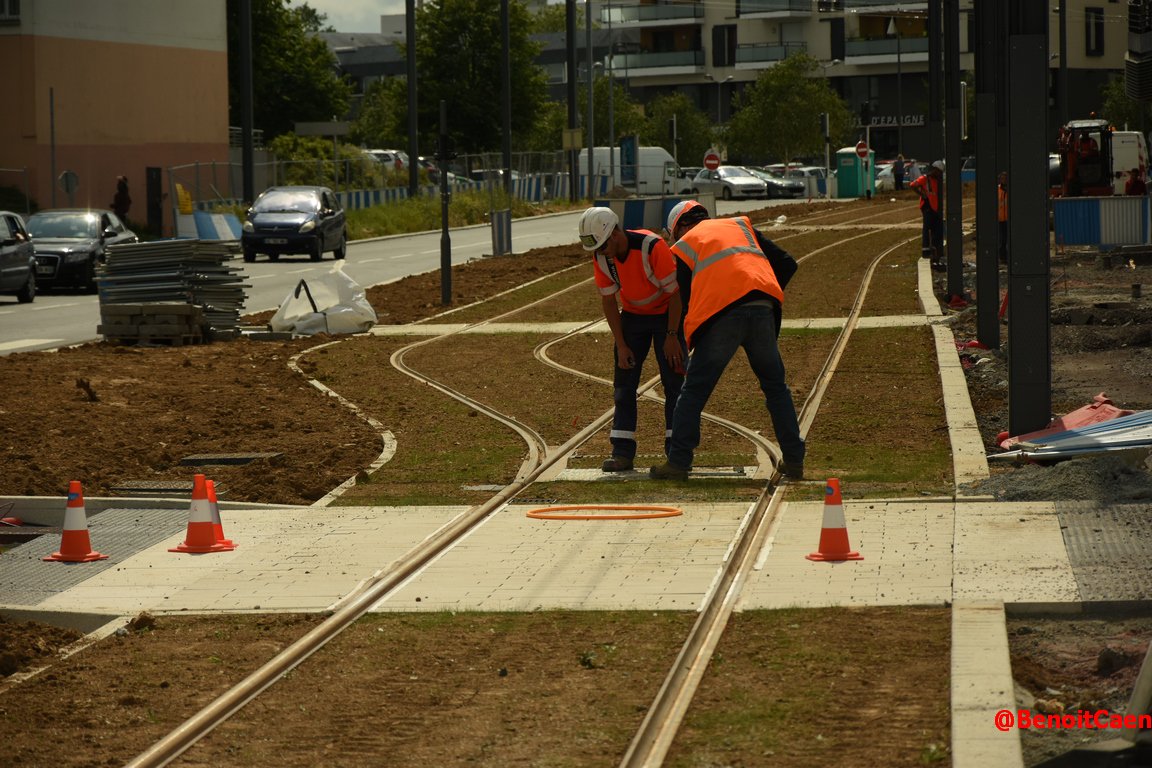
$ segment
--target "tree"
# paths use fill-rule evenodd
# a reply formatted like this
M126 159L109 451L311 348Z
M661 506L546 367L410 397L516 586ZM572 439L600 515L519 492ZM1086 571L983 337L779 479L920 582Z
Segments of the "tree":
M1111 79L1103 91L1102 117L1119 129L1125 129L1143 131L1152 121L1152 105L1134 100L1127 95L1123 76Z
M829 113L832 141L838 144L849 138L855 121L852 113L823 76L817 75L820 63L803 53L790 56L761 74L735 101L736 111L729 124L729 150L743 158L773 159L786 162L798 156L823 154L824 138L821 132L819 116L823 111Z
M252 26L253 108L256 128L262 129L268 139L293 130L294 122L327 121L347 113L351 88L337 73L337 60L323 40L315 36L326 18L307 5L288 7L287 0L252 0ZM229 73L230 89L229 103L231 125L241 125L241 102L239 46L240 0L228 0Z
M455 152L498 151L503 145L502 87L504 66L500 5L490 0L431 0L417 11L416 57L418 78L418 122L426 146L434 146L439 129L439 103L444 99L448 108L448 130ZM518 146L532 134L537 117L546 98L546 74L535 62L541 46L528 38L532 20L522 0L509 0L509 52L512 87L511 121L513 146Z
M613 133L618 142L619 137L642 132L645 126L643 111L617 79L605 75L596 78L593 84L593 138L597 146L606 146L609 142L609 95L611 92L612 123ZM587 87L586 83L577 88L577 103L582 125L587 125ZM557 136L554 146L560 146L560 136Z
M392 78L373 82L366 91L363 97L359 114L351 126L350 138L353 142L371 147L407 147L407 89L406 80L401 78Z
M693 166L700 163L708 149L715 145L715 130L709 117L695 106L691 99L680 92L656 96L646 107L647 118L641 133L642 143L649 146L658 145L668 150L682 165ZM674 148L669 126L675 115L677 144Z

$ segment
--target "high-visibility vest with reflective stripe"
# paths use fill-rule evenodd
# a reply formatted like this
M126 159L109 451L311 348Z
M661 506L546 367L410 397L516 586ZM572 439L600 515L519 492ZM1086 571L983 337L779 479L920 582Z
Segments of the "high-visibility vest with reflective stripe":
M697 224L672 246L672 252L692 270L691 290L684 324L686 341L691 346L693 332L710 318L752 291L760 291L783 303L784 296L771 265L758 245L750 220L746 217L723 219L708 219Z
M629 243L629 255L623 260L609 260L602 254L594 254L594 276L601 295L619 294L623 310L635 314L652 315L666 313L670 296L677 291L675 260L663 239L648 230L625 230Z
M910 188L915 189L923 187L927 197L920 200L919 208L922 210L926 207L930 207L933 212L940 212L940 182L936 180L929 174L925 174L915 180L910 184Z

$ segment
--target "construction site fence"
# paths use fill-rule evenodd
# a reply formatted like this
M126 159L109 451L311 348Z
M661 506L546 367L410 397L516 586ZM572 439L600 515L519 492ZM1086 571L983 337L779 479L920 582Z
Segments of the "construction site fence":
M399 202L409 197L409 170L386 167L373 159L356 157L305 161L270 161L253 163L253 182L256 194L272 186L295 185L326 186L336 192L345 208L354 210ZM231 208L241 213L246 204L243 193L243 165L237 162L204 162L167 168L169 197L176 215ZM567 168L568 154L561 152L545 153L520 153L513 156L510 186L512 196L528 202L542 202L570 197L572 180ZM459 156L449 166L451 191L471 190L491 193L494 204L504 189L504 172L500 153ZM591 191L586 175L577 175L579 197L607 194L613 186L611 176L606 171L593 176ZM424 197L439 195L441 191L437 174L421 169L417 194Z

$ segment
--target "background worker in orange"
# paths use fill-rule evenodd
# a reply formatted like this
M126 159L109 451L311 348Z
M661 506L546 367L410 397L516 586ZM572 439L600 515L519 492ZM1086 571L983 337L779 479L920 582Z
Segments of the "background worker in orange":
M644 361L650 348L654 348L665 398L665 454L671 432L673 411L683 383L683 364L688 352L681 338L682 305L677 283L675 259L663 239L648 230L623 230L615 213L607 207L592 207L585 211L579 222L580 240L584 250L593 252L594 275L601 297L603 312L614 337L614 412L611 432L612 456L603 462L602 469L607 472L631 471L636 456L637 396Z
M783 458L781 472L794 479L802 479L805 447L777 343L784 287L796 270L795 259L756 231L747 217L710 219L707 210L696 201L682 201L669 212L667 229L674 242L671 249L676 258L680 289L686 309L684 335L692 352L672 422L672 435L666 464L650 468L652 479L686 479L699 441L702 412L721 376L738 349L742 347L759 382Z
M943 244L943 221L941 205L942 199L943 165L942 161L934 161L926 174L916 179L908 186L920 196L919 208L922 216L922 257L931 259L933 270L945 270Z

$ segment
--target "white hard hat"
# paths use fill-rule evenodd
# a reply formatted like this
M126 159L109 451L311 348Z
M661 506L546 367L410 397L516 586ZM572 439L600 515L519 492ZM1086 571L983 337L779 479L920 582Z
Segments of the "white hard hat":
M670 210L667 219L666 230L670 236L675 235L676 227L687 212L697 208L701 209L697 216L702 213L704 218L708 217L707 212L700 203L694 200L686 200L678 203Z
M579 239L585 251L595 251L601 248L619 224L618 216L610 209L605 207L591 207L584 212L579 222Z
M937 160L932 163L932 167L937 169L943 172L945 169L945 165L943 161Z

